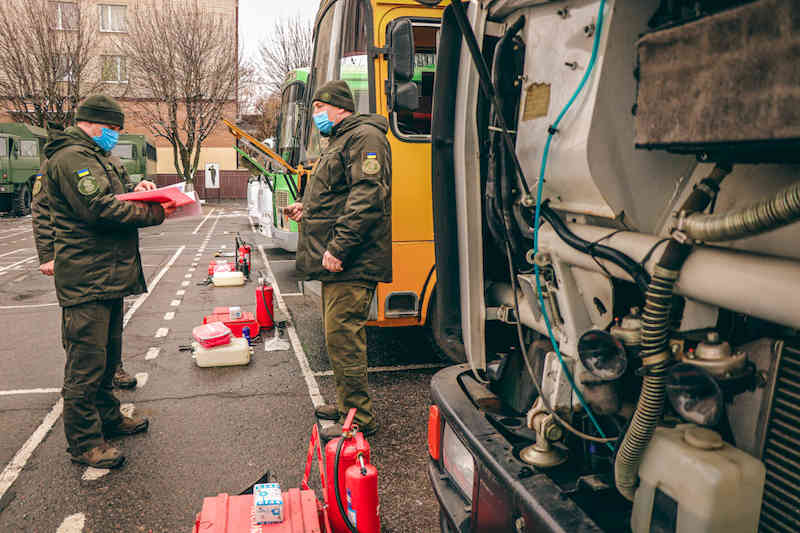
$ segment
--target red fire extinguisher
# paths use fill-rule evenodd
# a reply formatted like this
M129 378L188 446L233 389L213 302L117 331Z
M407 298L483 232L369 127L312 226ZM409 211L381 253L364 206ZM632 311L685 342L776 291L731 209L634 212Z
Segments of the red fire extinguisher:
M377 476L377 469L369 463L370 457L370 449L369 444L361 432L354 432L353 421L356 411L354 407L349 413L343 425L343 436L329 441L325 448L325 458L327 485L325 488L331 526L333 533L380 533L380 526Z
M244 274L248 279L250 275L251 263L251 246L248 244L237 234L235 239L236 253L236 269Z
M273 290L272 286L267 281L263 273L259 272L258 283L256 289L256 298L257 320L261 329L272 329L274 326L274 313Z

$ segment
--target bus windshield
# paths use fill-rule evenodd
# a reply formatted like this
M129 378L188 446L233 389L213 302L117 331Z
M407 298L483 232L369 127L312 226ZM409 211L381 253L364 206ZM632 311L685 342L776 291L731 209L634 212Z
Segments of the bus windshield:
M316 47L308 90L311 98L318 87L329 81L340 79L347 82L353 94L356 113L370 113L368 43L369 25L368 12L362 0L338 0L330 5L320 20L315 36ZM320 154L320 132L312 125L313 121L307 120L309 126L305 154L305 158L309 160L317 159ZM347 28L347 32L342 32L342 28Z
M278 137L278 149L279 153L285 160L291 164L296 164L293 160L299 146L298 137L298 126L303 120L301 115L305 84L299 80L285 87L282 96L280 113L281 119L281 128Z

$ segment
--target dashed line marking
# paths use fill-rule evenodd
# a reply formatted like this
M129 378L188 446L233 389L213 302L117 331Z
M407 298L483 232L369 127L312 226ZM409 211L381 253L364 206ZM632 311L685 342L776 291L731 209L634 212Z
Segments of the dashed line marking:
M190 285L190 282L188 281L183 281L182 283L181 281L181 286L185 287Z
M83 474L81 479L84 481L95 481L101 478L110 473L110 469L98 468L93 467L89 466L91 467L87 467Z
M123 321L123 328L125 327L135 312L144 302L147 298L152 293L159 282L168 270L175 262L185 248L183 244L175 253L161 271L160 271L149 285L149 291L144 293L139 297L137 299L125 315Z
M194 236L198 233L200 229L207 220L214 212L216 208L212 208L211 210L206 216L198 225L192 233Z
M177 291L176 292L176 296L184 296L186 293L186 291L182 289Z
M181 304L181 300L172 300L170 305L174 307L176 307L180 305Z
M149 374L146 372L140 372L142 373L137 373L135 376L137 380L137 383L136 388L143 388L146 384L149 378Z
M192 274L186 274L184 277L187 279L191 278L192 276Z
M32 261L32 260L37 258L39 256L33 255L35 256L32 256L12 264L5 267L0 268L0 272L4 272L18 265L19 265Z
M76 513L65 518L55 533L81 533L84 527L86 518L84 513Z
M4 257L6 256L15 254L29 249L27 248L23 248L21 249L13 250L13 251L2 254L0 254L0 257Z
M163 327L159 328L155 334L155 337L158 338L164 337L168 335L169 329L170 328Z
M169 321L174 319L175 316L175 312L166 312L163 318L165 321Z
M14 390L0 391L0 396L24 395L29 394L44 394L57 393L61 392L61 388L38 388L34 389Z
M192 267L188 269L188 272L193 272L197 270L196 267Z
M146 355L145 356L145 360L151 360L155 359L159 356L160 350L160 348L156 347L152 347L150 348L149 348Z

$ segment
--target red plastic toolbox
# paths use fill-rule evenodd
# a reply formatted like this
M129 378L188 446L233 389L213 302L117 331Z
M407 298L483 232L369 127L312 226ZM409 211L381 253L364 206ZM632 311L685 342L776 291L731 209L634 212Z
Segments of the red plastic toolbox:
M192 332L193 338L205 348L210 348L222 345L229 344L232 330L219 320L212 323L206 323L205 321L203 325L193 328Z
M208 324L216 322L221 322L230 329L233 335L237 337L243 337L242 329L249 326L251 339L259 334L260 328L258 322L253 314L249 312L242 312L242 319L230 320L228 308L220 308L215 308L213 314L204 317L203 323ZM224 309L224 312L217 312L222 309Z
M253 495L233 496L223 493L215 497L204 498L202 509L196 518L193 533L321 533L316 500L313 490L302 490L293 488L283 492L284 508L284 521L279 523L260 525L252 524Z

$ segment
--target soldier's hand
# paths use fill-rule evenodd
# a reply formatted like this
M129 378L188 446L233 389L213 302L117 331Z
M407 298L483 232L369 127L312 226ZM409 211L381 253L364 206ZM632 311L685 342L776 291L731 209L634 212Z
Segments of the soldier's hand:
M143 180L134 188L134 192L148 191L153 190L157 188L155 184L151 181Z
M52 260L47 262L40 265L39 269L42 274L48 276L54 276L54 260Z
M322 263L323 267L330 272L342 272L343 268L342 265L342 261L338 259L326 250L323 256Z
M294 221L298 222L302 219L303 213L303 204L299 202L296 202L284 208L284 211L289 218Z
M161 205L164 211L165 217L166 218L172 215L176 210L176 205L174 201L171 201L167 202L162 202Z

